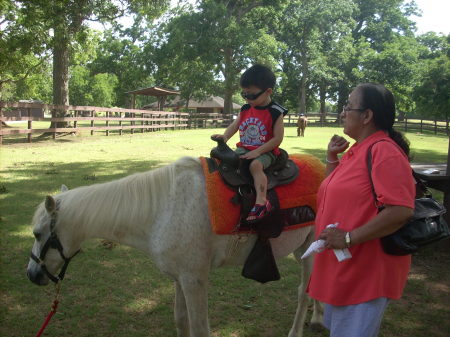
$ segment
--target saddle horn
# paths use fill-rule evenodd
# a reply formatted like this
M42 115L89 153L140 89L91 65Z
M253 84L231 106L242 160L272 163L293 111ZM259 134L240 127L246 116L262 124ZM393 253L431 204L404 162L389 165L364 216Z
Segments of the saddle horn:
M217 142L217 146L212 149L210 153L211 158L216 158L232 167L238 168L240 163L240 159L238 155L227 145L222 137L211 137L212 140Z

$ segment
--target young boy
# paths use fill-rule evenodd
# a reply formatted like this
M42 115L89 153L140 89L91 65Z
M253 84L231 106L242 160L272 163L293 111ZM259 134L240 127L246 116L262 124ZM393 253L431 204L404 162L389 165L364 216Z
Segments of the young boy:
M237 144L236 154L240 154L240 158L252 160L249 167L253 178L256 192L256 201L246 220L250 222L258 221L269 213L273 207L267 199L267 178L264 172L276 159L280 152L278 148L283 139L284 133L283 117L289 111L271 100L271 96L276 81L274 73L266 66L257 64L244 71L239 82L242 89L241 95L248 102L241 109L239 116L228 126L223 135L213 135L213 137L221 137L226 143L239 129L240 140Z

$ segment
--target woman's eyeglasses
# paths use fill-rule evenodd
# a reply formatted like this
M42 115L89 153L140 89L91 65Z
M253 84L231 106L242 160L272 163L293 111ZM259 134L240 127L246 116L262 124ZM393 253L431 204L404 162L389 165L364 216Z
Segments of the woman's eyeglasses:
M350 108L347 103L343 108L344 113L345 112L354 111L358 111L362 112L368 109L358 108Z
M241 96L245 99L250 100L254 100L256 99L263 94L266 90L263 90L258 93L255 94L251 93L241 92Z

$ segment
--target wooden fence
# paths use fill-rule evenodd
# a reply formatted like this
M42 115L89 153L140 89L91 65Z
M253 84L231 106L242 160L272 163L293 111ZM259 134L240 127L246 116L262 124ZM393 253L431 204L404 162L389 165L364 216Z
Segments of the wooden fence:
M55 139L57 133L73 133L87 131L92 135L97 131L103 131L108 136L111 131L115 131L122 135L123 131L128 130L133 133L137 130L142 132L149 131L186 128L188 125L188 113L178 112L154 111L133 109L111 108L84 106L62 106L42 104L7 102L0 102L0 125L4 122L27 121L27 128L7 128L0 126L0 144L4 136L22 134L26 134L30 143L32 140L32 134L37 133L51 133ZM65 123L63 127L40 128L33 127L33 122ZM44 113L49 115L57 110L59 115L64 115L64 117L44 117ZM31 116L32 109L35 115L36 109L42 109L42 117ZM18 117L4 117L5 114L11 115L15 112L20 115L19 110L22 112L22 116ZM23 116L23 111L26 111L25 116Z
M449 126L449 121L441 120L412 119L405 118L403 121L395 121L394 127L398 130L409 132L416 132L423 133L425 130L436 134L443 134L450 135ZM308 125L321 126L337 126L342 124L338 114L334 113L321 114L319 113L307 113ZM294 114L288 114L284 120L285 125L292 126L296 126L297 122L298 116Z
M132 133L136 131L142 132L172 129L191 128L226 128L236 116L217 113L199 113L155 111L133 109L111 108L84 106L62 106L30 103L0 102L0 145L4 136L25 134L31 143L33 133L51 133L55 139L57 133L73 133L87 131L92 135L96 132L104 132L107 136L112 132L117 132L121 135L126 130ZM427 131L449 135L449 121L445 121L417 119L407 119L395 123L395 127L404 131L413 132L420 132ZM341 122L338 114L334 113L321 114L317 113L307 113L309 126L339 126ZM41 128L33 127L33 122L66 123L64 127ZM16 121L27 121L27 128L11 128L2 126L3 122L13 122ZM297 126L298 115L288 114L284 119L285 126ZM44 115L50 115L57 110L63 117L44 117ZM37 117L35 112L41 108L43 117ZM10 117L15 114L21 117Z

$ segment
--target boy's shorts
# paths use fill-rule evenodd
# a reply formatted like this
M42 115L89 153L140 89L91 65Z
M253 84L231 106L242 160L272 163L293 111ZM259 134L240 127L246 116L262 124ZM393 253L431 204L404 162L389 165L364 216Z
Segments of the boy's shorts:
M262 164L264 169L268 168L271 165L275 162L276 158L276 156L270 151L263 154L256 158L254 159L257 160ZM238 147L235 150L235 151L239 156L244 154L250 152L250 150L244 148Z

